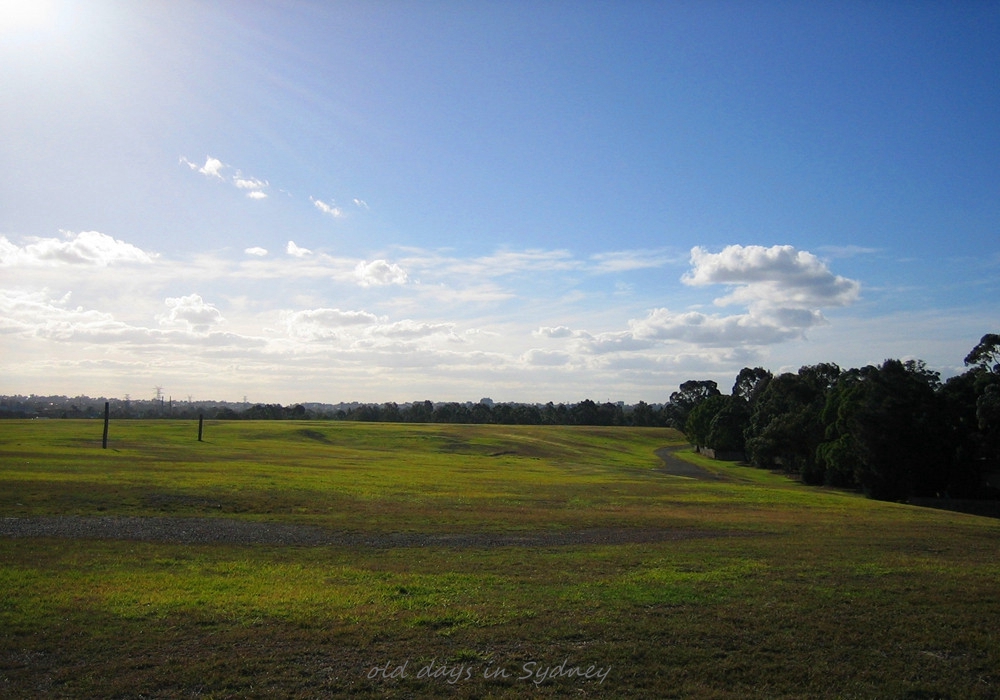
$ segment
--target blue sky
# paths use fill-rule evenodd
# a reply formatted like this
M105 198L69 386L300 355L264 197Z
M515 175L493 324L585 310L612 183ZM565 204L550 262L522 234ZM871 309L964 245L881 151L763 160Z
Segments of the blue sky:
M824 360L855 367L893 357L922 359L945 376L962 371L962 359L985 332L998 332L1000 248L1000 3L655 2L165 2L0 0L0 392L147 397L160 385L170 396L273 402L366 400L663 401L684 379L714 379L726 390L744 365L783 371Z

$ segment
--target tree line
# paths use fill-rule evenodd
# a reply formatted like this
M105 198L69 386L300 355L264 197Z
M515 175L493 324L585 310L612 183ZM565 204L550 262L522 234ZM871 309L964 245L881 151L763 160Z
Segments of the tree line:
M723 394L713 380L687 380L661 404L608 402L548 403L441 402L322 404L243 404L203 402L165 405L163 401L111 401L112 418L209 418L219 420L334 420L380 422L670 427L682 430L694 445L723 456L744 459L755 467L784 470L810 484L856 488L875 499L904 500L910 497L997 498L1000 492L986 485L986 475L1000 471L1000 334L986 334L965 358L966 372L943 381L920 360L886 359L881 365L843 370L834 363L822 363L775 375L761 367L741 369L729 394ZM80 397L0 397L0 417L99 417L105 400Z
M675 426L673 407L664 404L595 402L589 399L576 403L527 404L514 402L496 403L486 398L478 402L433 402L428 400L405 403L388 402L382 403L317 404L239 403L203 401L193 403L63 396L0 396L0 418L100 418L103 414L104 401L109 401L112 419L196 419L200 416L215 420L335 420L377 422L582 425L613 426Z
M358 404L330 410L307 409L301 405L285 407L278 404L256 404L239 413L227 409L216 412L214 418L271 419L320 419L371 422L479 424L536 425L643 426L662 426L674 425L670 420L671 413L665 405L651 405L644 402L629 406L621 403L597 403L588 399L577 403L560 403L532 404L512 402L498 404L488 400L477 402L433 402L429 400L403 404L392 402L377 404Z
M783 470L798 475L807 484L857 488L873 499L902 500L912 497L995 498L1000 494L984 482L987 475L1000 470L1000 334L986 334L965 359L966 372L942 382L938 373L928 369L923 361L887 359L881 365L843 370L831 362L802 367L795 373L773 374L762 368L744 368L737 376L731 393L725 396L712 381L687 381L670 397L691 443L720 452L743 454L754 467Z

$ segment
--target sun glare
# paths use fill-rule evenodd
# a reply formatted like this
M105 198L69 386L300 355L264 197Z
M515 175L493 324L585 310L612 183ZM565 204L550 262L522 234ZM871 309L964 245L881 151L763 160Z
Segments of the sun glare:
M52 17L52 4L47 0L0 0L0 34L31 32L46 29L51 25Z

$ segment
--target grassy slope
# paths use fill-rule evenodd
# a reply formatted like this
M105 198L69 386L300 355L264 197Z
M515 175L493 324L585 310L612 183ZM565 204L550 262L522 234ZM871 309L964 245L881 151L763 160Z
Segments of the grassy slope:
M721 537L647 544L535 548L350 550L345 548L193 546L110 541L0 539L0 695L229 697L262 695L407 697L433 695L496 697L587 695L646 697L997 697L1000 691L998 522L971 516L869 501L852 494L800 486L774 474L713 462L732 482L700 482L663 475L652 450L680 440L667 430L266 422L208 424L205 443L195 442L196 426L180 422L114 422L109 450L101 450L99 421L0 422L0 514L170 515L277 520L359 531L457 532L662 527L720 531ZM608 669L606 679L520 677L566 660L569 667ZM395 678L367 678L374 667L390 664L386 674L407 663ZM503 668L510 677L484 679L483 671ZM437 678L417 678L432 659Z

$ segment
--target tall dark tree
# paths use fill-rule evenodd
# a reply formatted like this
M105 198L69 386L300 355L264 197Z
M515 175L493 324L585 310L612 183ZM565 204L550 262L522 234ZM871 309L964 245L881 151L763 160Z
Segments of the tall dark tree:
M969 371L948 379L938 392L942 416L942 430L945 435L943 439L950 449L946 465L948 470L948 484L946 492L949 496L961 498L974 498L980 496L986 459L989 453L988 441L982 430L977 412L977 402L983 387L984 379L988 380L989 373L980 367L976 367Z
M482 424L487 424L493 422L493 413L491 405L483 402L478 402L471 407L470 414L471 423Z
M536 425L542 423L542 412L536 405L530 404L515 404L512 415L515 423L521 425Z
M711 446L709 440L709 435L713 420L719 412L727 406L731 397L719 394L708 396L701 400L690 410L685 423L684 432L688 440L697 447Z
M752 404L773 377L771 372L761 367L753 368L748 368L744 367L739 373L736 378L732 391L732 396L741 398L748 404Z
M709 380L688 380L679 385L679 390L670 394L667 414L668 424L683 431L689 412L702 401L712 396L717 396L721 394L715 381Z
M983 336L980 341L966 357L964 361L966 366L977 365L994 374L1000 374L1000 334L989 333Z
M380 413L382 421L391 422L398 422L402 420L402 416L398 404L394 402L387 402L382 404Z
M572 422L577 425L598 425L599 415L597 404L588 398L570 407L570 413L572 417Z
M887 360L879 367L865 367L838 388L835 404L836 418L827 434L830 443L818 451L830 468L841 474L848 467L843 462L849 459L856 481L870 497L883 500L902 500L911 495L935 495L947 489L947 455L942 438L940 404L934 390L939 386L937 374L926 369L922 362Z
M1000 470L1000 334L990 333L985 334L965 359L965 364L972 367L967 374L972 375L972 383L975 394L976 418L980 451L979 457L984 471L993 471Z
M856 467L860 460L856 443L851 435L839 433L837 423L844 405L849 399L856 383L863 380L869 367L864 370L850 369L842 372L836 384L827 392L820 419L824 427L824 441L817 446L815 465L802 476L806 483L843 487L857 487L855 472Z
M740 396L733 395L728 397L724 406L716 413L711 422L707 439L710 447L718 452L735 453L745 453L745 440L744 433L749 423L750 415L749 403Z
M405 411L404 418L407 422L418 423L428 423L433 421L433 417L434 405L429 399L422 402L415 402Z
M634 405L632 410L628 417L629 424L634 426L645 427L653 426L657 425L657 417L651 406L644 401L640 401Z
M983 392L976 400L976 415L979 427L987 435L997 432L1000 427L1000 385L992 383L984 387Z
M432 413L433 421L439 423L449 423L453 424L466 423L470 422L471 417L469 410L465 405L454 402L446 402L435 407Z
M598 405L598 424L608 426L617 425L615 426L625 425L624 412L622 408L619 404L608 402Z
M815 482L816 449L825 437L821 414L826 401L826 394L842 373L836 364L824 363L802 367L797 374L785 373L770 380L760 394L752 408L749 423L745 433L747 457L754 466L769 468L779 466L787 472L800 474L809 482Z

